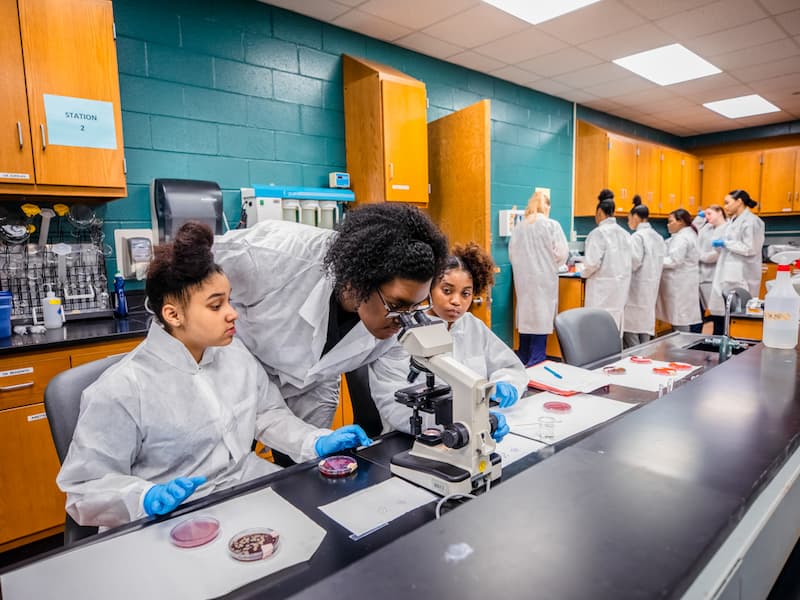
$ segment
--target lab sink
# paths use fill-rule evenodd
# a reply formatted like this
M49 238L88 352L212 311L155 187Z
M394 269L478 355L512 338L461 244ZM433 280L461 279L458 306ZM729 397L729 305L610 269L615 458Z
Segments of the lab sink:
M695 342L686 346L685 349L703 351L715 353L719 352L721 338L713 338L709 337ZM755 345L755 342L749 342L741 340L736 340L732 339L728 342L730 343L731 354L736 355L746 350Z

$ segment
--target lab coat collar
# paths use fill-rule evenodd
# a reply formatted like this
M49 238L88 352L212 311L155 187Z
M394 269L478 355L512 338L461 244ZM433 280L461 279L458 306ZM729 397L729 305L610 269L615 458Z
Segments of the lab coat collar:
M648 222L640 222L636 228L637 231L641 230L652 229L652 225Z
M311 291L307 298L298 311L299 316L312 326L315 330L314 337L317 337L320 329L323 328L327 331L327 318L329 311L329 300L334 288L332 280L323 274L318 282Z
M610 216L603 220L598 224L599 227L606 226L613 226L617 224L616 218L612 216Z
M169 365L183 372L194 373L204 366L212 363L219 348L215 347L206 348L199 365L184 344L166 331L154 318L151 323L145 343L146 348L160 360Z

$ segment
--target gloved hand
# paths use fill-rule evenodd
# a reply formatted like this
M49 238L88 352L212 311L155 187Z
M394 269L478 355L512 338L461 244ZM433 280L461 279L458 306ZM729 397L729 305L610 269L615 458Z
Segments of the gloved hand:
M325 456L349 448L372 445L372 441L361 427L357 425L347 425L337 429L330 434L318 438L315 444L315 450L319 456Z
M152 486L145 495L143 502L144 511L150 516L155 515L164 515L174 510L179 504L185 500L201 485L206 482L206 477L201 476L197 477L179 477L165 484L157 484Z
M500 442L506 434L508 434L510 430L509 426L507 424L505 416L501 413L490 411L490 415L496 419L497 424L493 433L492 432L492 437L496 442Z
M516 387L509 383L504 381L500 381L496 383L493 395L491 397L492 400L496 400L499 404L499 408L506 408L514 405L518 399L519 395Z
M703 210L699 210L701 211L698 211L697 216L701 218L705 218L705 212Z
M718 239L713 239L711 245L715 248L724 248L725 246L725 240L720 238L716 238Z

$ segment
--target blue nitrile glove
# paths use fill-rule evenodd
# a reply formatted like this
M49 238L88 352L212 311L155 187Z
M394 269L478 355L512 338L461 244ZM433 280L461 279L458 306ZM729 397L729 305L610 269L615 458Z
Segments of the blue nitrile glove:
M509 433L510 430L507 424L505 416L501 413L490 411L490 415L495 417L497 421L497 425L494 432L492 434L493 439L497 442L501 442L505 435Z
M360 446L367 446L373 443L361 427L357 425L347 425L337 429L330 434L318 438L315 444L315 450L319 456L325 456L349 448Z
M519 395L517 389L510 383L503 381L498 381L495 386L494 392L490 399L495 400L499 403L499 408L507 408L514 405L518 399Z
M143 502L144 511L149 515L163 515L172 511L185 500L201 485L206 482L206 477L201 476L197 477L179 477L165 484L155 484L146 492Z
M699 210L701 211L698 211L697 216L701 218L705 218L705 212L703 210Z
M712 240L711 246L715 248L724 248L725 246L725 240L720 238Z

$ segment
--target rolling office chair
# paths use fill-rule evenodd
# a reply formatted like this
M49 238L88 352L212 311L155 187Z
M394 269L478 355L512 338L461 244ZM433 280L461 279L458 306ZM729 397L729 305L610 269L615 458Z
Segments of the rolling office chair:
M581 307L564 311L558 314L555 319L555 329L564 359L567 364L582 367L605 357L620 353L622 349L620 332L613 317L604 309Z
M84 389L96 380L106 369L120 360L125 354L120 354L87 363L60 373L51 379L46 388L44 398L45 410L59 461L63 463L68 451L79 415L81 395ZM67 513L65 524L64 545L67 546L81 539L98 533L97 527L79 525Z

